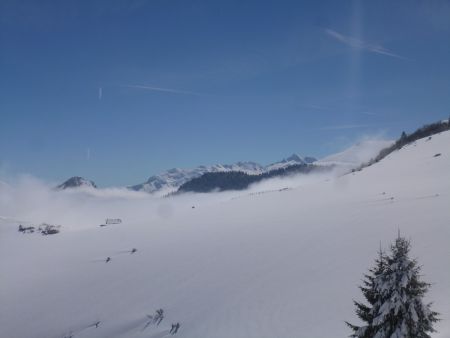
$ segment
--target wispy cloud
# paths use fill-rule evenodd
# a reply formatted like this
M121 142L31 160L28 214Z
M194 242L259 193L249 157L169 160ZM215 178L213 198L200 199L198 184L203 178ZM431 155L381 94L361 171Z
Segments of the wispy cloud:
M317 104L300 104L299 106L303 108L305 108L317 110L327 110L330 108L325 106Z
M361 114L371 116L373 116L378 115L376 113L368 111L362 111Z
M371 127L374 125L366 124L346 124L342 125L334 125L317 128L317 130L340 130L351 129L364 128Z
M163 92L177 94L191 95L198 96L202 96L203 94L195 92L182 90L175 89L169 88L165 88L153 86L139 85L123 85L122 87L138 89L153 91Z
M99 87L98 90L98 99L101 100L102 100L102 87Z
M352 37L344 35L334 30L330 29L325 29L325 33L336 40L349 46L356 49L365 50L374 53L392 57L405 60L409 59L393 52L379 44L372 43L368 42Z

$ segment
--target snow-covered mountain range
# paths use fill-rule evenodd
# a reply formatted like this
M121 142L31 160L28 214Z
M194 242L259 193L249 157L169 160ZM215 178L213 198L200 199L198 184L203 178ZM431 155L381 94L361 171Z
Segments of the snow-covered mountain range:
M213 172L220 172L237 171L244 172L251 175L258 175L272 170L289 167L290 166L300 164L305 164L314 162L316 159L312 157L301 157L296 154L294 154L289 157L280 161L264 166L254 162L239 162L229 165L218 164L208 166L202 165L192 169L184 169L174 168L157 175L151 176L146 182L129 187L131 189L137 191L143 191L151 193L158 192L158 191L169 192L175 190L183 184L206 173Z
M380 150L392 144L393 141L381 140L366 140L356 144L345 150L336 154L331 155L319 160L313 157L309 156L304 157L294 154L280 161L265 165L254 162L248 161L237 162L233 164L224 164L202 165L189 169L173 168L156 175L149 177L148 180L142 183L127 187L131 190L163 195L175 191L183 184L206 173L237 171L244 172L250 175L256 175L300 164L331 165L337 166L344 170L355 168L368 161L378 154ZM97 188L94 182L81 177L72 177L57 187L59 189L86 187Z
M230 165L224 165L220 164L208 166L201 166L191 169L183 169L175 168L150 177L146 182L129 187L131 189L137 191L142 191L150 193L160 192L167 193L176 190L183 184L206 173L212 172L240 171L252 175L261 174L267 172L300 164L332 165L338 166L343 170L353 169L370 160L378 154L380 150L391 145L394 141L386 140L373 139L362 141L341 152L331 155L319 160L313 157L308 156L302 157L296 154L294 154L280 161L267 165L263 165L253 162L240 162Z

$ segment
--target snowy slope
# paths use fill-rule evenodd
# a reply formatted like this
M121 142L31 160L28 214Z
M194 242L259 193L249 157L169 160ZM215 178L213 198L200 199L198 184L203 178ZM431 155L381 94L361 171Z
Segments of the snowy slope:
M380 240L385 247L396 237L398 227L412 242L412 253L423 266L424 279L433 283L429 296L442 319L437 325L438 332L432 337L445 338L450 336L450 169L450 131L407 146L362 171L334 179L324 179L301 185L294 179L282 183L297 188L256 195L249 192L189 195L160 199L150 197L77 199L75 194L59 194L48 191L38 191L32 196L18 192L0 197L0 215L39 222L45 221L63 224L60 234L52 236L19 234L15 222L0 218L0 338L60 338L72 333L74 338L154 338L167 336L171 323L180 322L182 327L176 337L184 338L347 337L350 333L343 320L356 322L352 299L362 299L357 286L375 257ZM160 326L150 325L144 330L147 320L146 314L150 314L162 307L167 314ZM106 217L121 217L123 224L104 228L96 226ZM126 251L134 247L139 251L133 254ZM113 259L108 264L104 260L108 255ZM99 320L99 327L91 326Z
M357 167L363 163L366 163L376 156L383 149L393 144L393 141L385 140L381 140L371 139L369 140L365 140L358 143L341 152L326 157L314 162L315 164L332 165L337 165L351 169Z

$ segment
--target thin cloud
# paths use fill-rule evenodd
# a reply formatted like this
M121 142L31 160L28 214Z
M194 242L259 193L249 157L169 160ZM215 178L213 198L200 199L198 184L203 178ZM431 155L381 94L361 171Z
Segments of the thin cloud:
M368 111L365 111L361 112L361 114L371 116L373 116L378 115L376 113Z
M152 91L164 92L168 93L179 94L190 95L199 96L203 95L203 94L195 92L181 90L169 88L164 88L152 86L138 85L123 85L122 87L130 88L147 90Z
M98 90L98 99L101 100L102 100L102 87L99 87Z
M342 130L349 129L364 128L371 127L374 125L366 124L347 124L345 125L340 125L326 126L318 128L317 130Z
M405 60L409 59L395 53L391 51L379 44L370 43L356 38L344 35L338 32L331 29L325 29L325 33L336 40L349 46L356 49L365 50L374 53L378 54L392 57Z
M311 109L318 110L328 110L329 108L325 106L316 104L300 104L300 107Z

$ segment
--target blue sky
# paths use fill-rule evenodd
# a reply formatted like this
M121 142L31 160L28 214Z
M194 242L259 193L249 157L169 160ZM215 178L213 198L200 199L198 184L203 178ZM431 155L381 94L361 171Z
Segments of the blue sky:
M383 135L394 138L403 130L411 131L420 125L450 116L450 3L446 1L423 0L391 1L179 1L173 0L97 1L36 1L2 0L0 6L0 172L8 174L28 173L50 181L60 181L76 174L89 178L101 186L137 184L151 175L172 167L192 167L199 164L230 163L241 160L253 160L264 164L283 158L294 152L319 157L338 151L366 135Z

